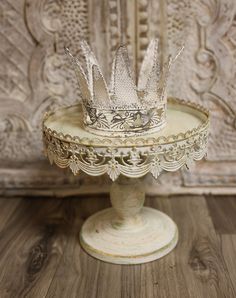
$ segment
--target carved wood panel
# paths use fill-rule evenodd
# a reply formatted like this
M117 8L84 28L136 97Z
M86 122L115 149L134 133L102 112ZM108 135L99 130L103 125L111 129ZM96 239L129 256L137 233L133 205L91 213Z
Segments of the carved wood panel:
M197 0L193 1L163 0L100 0L1 0L0 5L0 158L0 179L2 188L45 188L61 186L67 187L85 181L88 185L91 178L75 178L54 168L50 168L42 155L41 132L41 120L45 110L75 102L79 97L79 92L74 75L64 56L64 45L69 46L74 54L78 54L78 44L81 39L88 40L96 53L108 79L110 72L111 61L118 44L126 42L132 55L134 68L137 72L150 37L158 36L165 55L178 49L185 40L186 46L184 55L175 67L175 71L169 87L169 94L200 102L211 110L211 133L208 156L208 160L196 165L191 174L184 170L178 173L163 176L159 179L163 185L172 181L173 185L184 187L225 186L236 186L236 36L236 0ZM108 181L102 178L98 181Z

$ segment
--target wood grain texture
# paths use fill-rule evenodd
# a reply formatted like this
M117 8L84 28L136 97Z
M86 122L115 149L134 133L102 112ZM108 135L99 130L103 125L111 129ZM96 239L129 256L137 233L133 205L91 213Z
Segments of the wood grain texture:
M229 234L233 233L236 234L236 222L235 218L236 214L236 196L227 196L229 197L223 196L209 196L207 200L208 207L215 227L216 231L221 234Z
M0 231L3 230L5 225L8 221L10 217L17 207L21 202L21 199L17 198L1 198L0 203L1 216L0 219Z
M229 273L230 278L233 284L235 284L236 282L236 262L235 258L236 254L236 235L231 235L227 234L229 235L221 235L222 249L223 256Z
M181 298L223 297L232 298L236 296L235 291L235 234L221 235L217 234L221 229L215 230L205 197L194 196L161 198L153 197L147 199L146 205L156 208L166 213L173 218L178 225L180 236L180 240L175 250L164 258L147 264L130 266L111 265L97 260L87 255L80 247L78 241L79 230L84 220L93 213L109 206L108 197L89 196L91 197L54 199L50 198L46 199L36 198L7 199L6 208L0 208L0 219L6 218L3 223L0 221L0 298L29 297L36 298L41 297L126 298L180 297ZM0 199L0 206L4 206L5 199ZM227 197L223 200L227 205Z
M156 276L161 276L163 293L163 297L234 297L234 290L229 278L225 278L228 274L220 250L221 248L219 240L215 232L214 227L208 213L207 205L203 197L174 197L166 201L166 199L153 201L154 205L159 209L170 215L176 223L179 229L179 243L173 253L174 257L170 255L163 259L165 269L168 270L163 276L163 268L160 272L159 264L154 262L155 272L160 273ZM176 287L174 291L171 286L172 284ZM169 263L169 267L165 265Z
M1 297L41 297L45 296L47 289L47 285L50 283L62 254L64 242L64 233L60 226L66 216L65 211L66 209L63 201L53 200L49 201L45 200L34 200L24 199L15 211L0 234L0 265L2 268L0 278ZM44 273L44 268L48 269Z
M78 241L79 239L79 231L84 220L92 214L106 207L110 203L107 197L105 201L103 198L93 198L77 200L79 199L73 199L71 205L73 208L73 220L72 218L73 226L68 230L67 239L67 245L64 251L62 260L55 273L54 278L48 290L47 297L96 297L99 282L97 281L102 279L100 268L101 262L87 255L81 248Z

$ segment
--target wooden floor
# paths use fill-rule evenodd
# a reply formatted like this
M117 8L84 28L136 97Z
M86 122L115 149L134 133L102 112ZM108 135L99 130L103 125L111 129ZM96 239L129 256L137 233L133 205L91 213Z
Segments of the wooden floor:
M236 197L196 197L178 196L167 198L147 198L146 204L164 211L172 217L179 227L180 239L177 248L167 256L157 261L142 265L128 266L113 265L101 262L87 255L80 247L78 241L78 234L82 223L92 213L109 206L108 198L101 197L67 198L63 199L51 198L0 198L0 298L7 297L17 298L22 297L63 297L67 298L74 297L89 298L93 297L110 298L122 297L133 298L165 297L170 298L201 297L205 298L214 297L236 297Z

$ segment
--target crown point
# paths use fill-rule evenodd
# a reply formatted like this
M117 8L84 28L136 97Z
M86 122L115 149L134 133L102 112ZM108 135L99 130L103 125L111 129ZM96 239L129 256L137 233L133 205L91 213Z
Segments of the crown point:
M70 53L69 48L65 46L64 45L64 50L66 54Z
M155 77L157 79L160 77L156 75L155 74L155 72L153 73L154 68L156 68L158 64L158 39L154 38L156 39L152 39L148 47L141 66L138 83L138 88L139 90L143 90L147 87L148 81L152 75L155 75Z
M83 102L86 102L90 100L91 94L89 89L89 85L87 79L87 78L81 65L78 59L73 56L70 51L68 47L64 47L66 55L68 56L73 66L80 89L81 94L82 96Z
M96 58L93 52L88 43L84 40L83 39L80 43L80 47L84 56L88 67L91 69L92 65L94 64L98 65L97 59Z
M84 103L87 104L91 97L91 93L89 88L89 84L87 80L87 78L82 67L81 66L78 60L76 60L75 71L77 77L78 83L79 84L82 97Z
M138 103L139 102L135 84L134 85L133 77L130 65L127 47L122 45L117 50L115 57L113 61L112 69L111 84L111 93L114 95L116 102L117 105L128 104Z
M138 91L145 90L145 94L143 98L142 97L142 102L146 102L144 103L147 104L154 101L158 98L159 94L159 87L160 71L160 67L158 53L158 39L152 39L147 49L143 62L141 66L138 84Z
M75 58L70 51L68 47L65 46L64 48L65 54L68 56L66 57L70 57L69 58L73 64L75 60Z
M101 72L98 66L97 65L93 65L92 68L93 86L93 94L94 102L95 106L97 104L101 106L105 106L109 105L109 100L110 102L109 96L109 92L107 86L107 85Z

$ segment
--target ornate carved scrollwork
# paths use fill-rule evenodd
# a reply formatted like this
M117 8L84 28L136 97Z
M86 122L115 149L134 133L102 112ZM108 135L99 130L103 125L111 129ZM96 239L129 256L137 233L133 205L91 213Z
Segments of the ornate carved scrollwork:
M79 92L76 87L73 69L68 76L68 66L63 57L63 47L67 44L76 55L78 49L74 47L81 38L90 41L99 58L107 64L121 38L121 31L126 32L125 39L129 46L140 61L149 39L155 36L167 36L165 30L169 31L170 44L175 48L177 44L174 38L183 36L184 29L184 20L190 21L190 31L183 58L176 67L177 78L173 78L169 94L205 103L212 113L210 142L208 158L211 162L204 161L203 165L208 185L217 185L223 181L227 185L236 185L232 180L232 173L227 169L222 161L229 161L235 164L236 148L236 90L235 86L236 74L236 24L235 20L236 12L236 2L232 0L213 0L181 1L182 7L177 0L125 1L120 2L113 0L95 2L84 0L79 1L41 0L1 0L0 7L0 56L1 60L0 71L0 137L1 164L12 169L12 180L16 181L14 169L16 160L20 165L26 162L40 162L42 143L40 139L40 123L44 112L55 107L73 103L79 96ZM205 182L201 177L202 171L198 169L190 178L185 175L178 177L181 185L202 186ZM161 16L159 12L167 8L167 13ZM6 187L15 187L11 182L6 182ZM184 71L180 71L179 65L183 63ZM120 11L124 12L123 18L120 18ZM109 69L104 69L105 74L109 74ZM168 25L162 26L164 20ZM14 184L20 186L20 181ZM217 167L218 174L215 173Z

